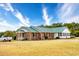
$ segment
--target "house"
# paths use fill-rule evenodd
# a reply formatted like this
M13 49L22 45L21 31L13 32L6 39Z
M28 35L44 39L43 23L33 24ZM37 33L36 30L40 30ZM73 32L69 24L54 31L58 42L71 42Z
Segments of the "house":
M68 28L66 27L59 27L53 28L39 27L22 27L18 29L17 32L16 39L19 40L44 40L48 39L61 38L70 38L70 32Z

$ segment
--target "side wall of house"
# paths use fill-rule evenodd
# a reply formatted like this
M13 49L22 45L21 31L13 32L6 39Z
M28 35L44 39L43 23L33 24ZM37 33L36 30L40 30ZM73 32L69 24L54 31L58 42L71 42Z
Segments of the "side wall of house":
M62 32L62 36L59 37L61 38L70 38L70 32L67 28Z
M70 38L70 34L68 33L62 33L62 36L59 36L59 38Z
M58 38L56 37L63 38L70 38L70 31L67 29L66 29L60 33L54 33L54 38Z
M62 33L63 33L61 37L60 35L61 38L70 38L71 34L70 36L70 33L69 29L65 29Z

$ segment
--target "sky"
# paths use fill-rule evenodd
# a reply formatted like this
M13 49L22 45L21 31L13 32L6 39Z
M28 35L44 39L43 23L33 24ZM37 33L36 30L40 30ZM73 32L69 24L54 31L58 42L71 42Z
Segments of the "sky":
M13 31L16 30L22 26L30 27L31 26L47 25L49 26L50 25L54 23L70 23L72 22L79 23L79 4L77 3L0 3L0 32L6 31L9 30Z

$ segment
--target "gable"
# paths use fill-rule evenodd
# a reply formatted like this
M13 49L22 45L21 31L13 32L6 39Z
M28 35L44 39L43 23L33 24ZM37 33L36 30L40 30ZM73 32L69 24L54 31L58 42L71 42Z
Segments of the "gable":
M67 29L63 29L65 30L61 33L70 33L69 29L65 28Z

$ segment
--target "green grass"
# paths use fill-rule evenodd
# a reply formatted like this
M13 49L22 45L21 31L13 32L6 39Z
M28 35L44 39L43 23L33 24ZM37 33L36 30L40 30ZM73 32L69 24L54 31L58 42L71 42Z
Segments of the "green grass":
M19 41L5 42L0 42L0 55L3 56L12 56L10 55L15 56L79 56L79 40L75 39L77 40L70 39L66 40L68 39L64 40L66 39L59 40L61 39L57 40L47 40L33 41Z

